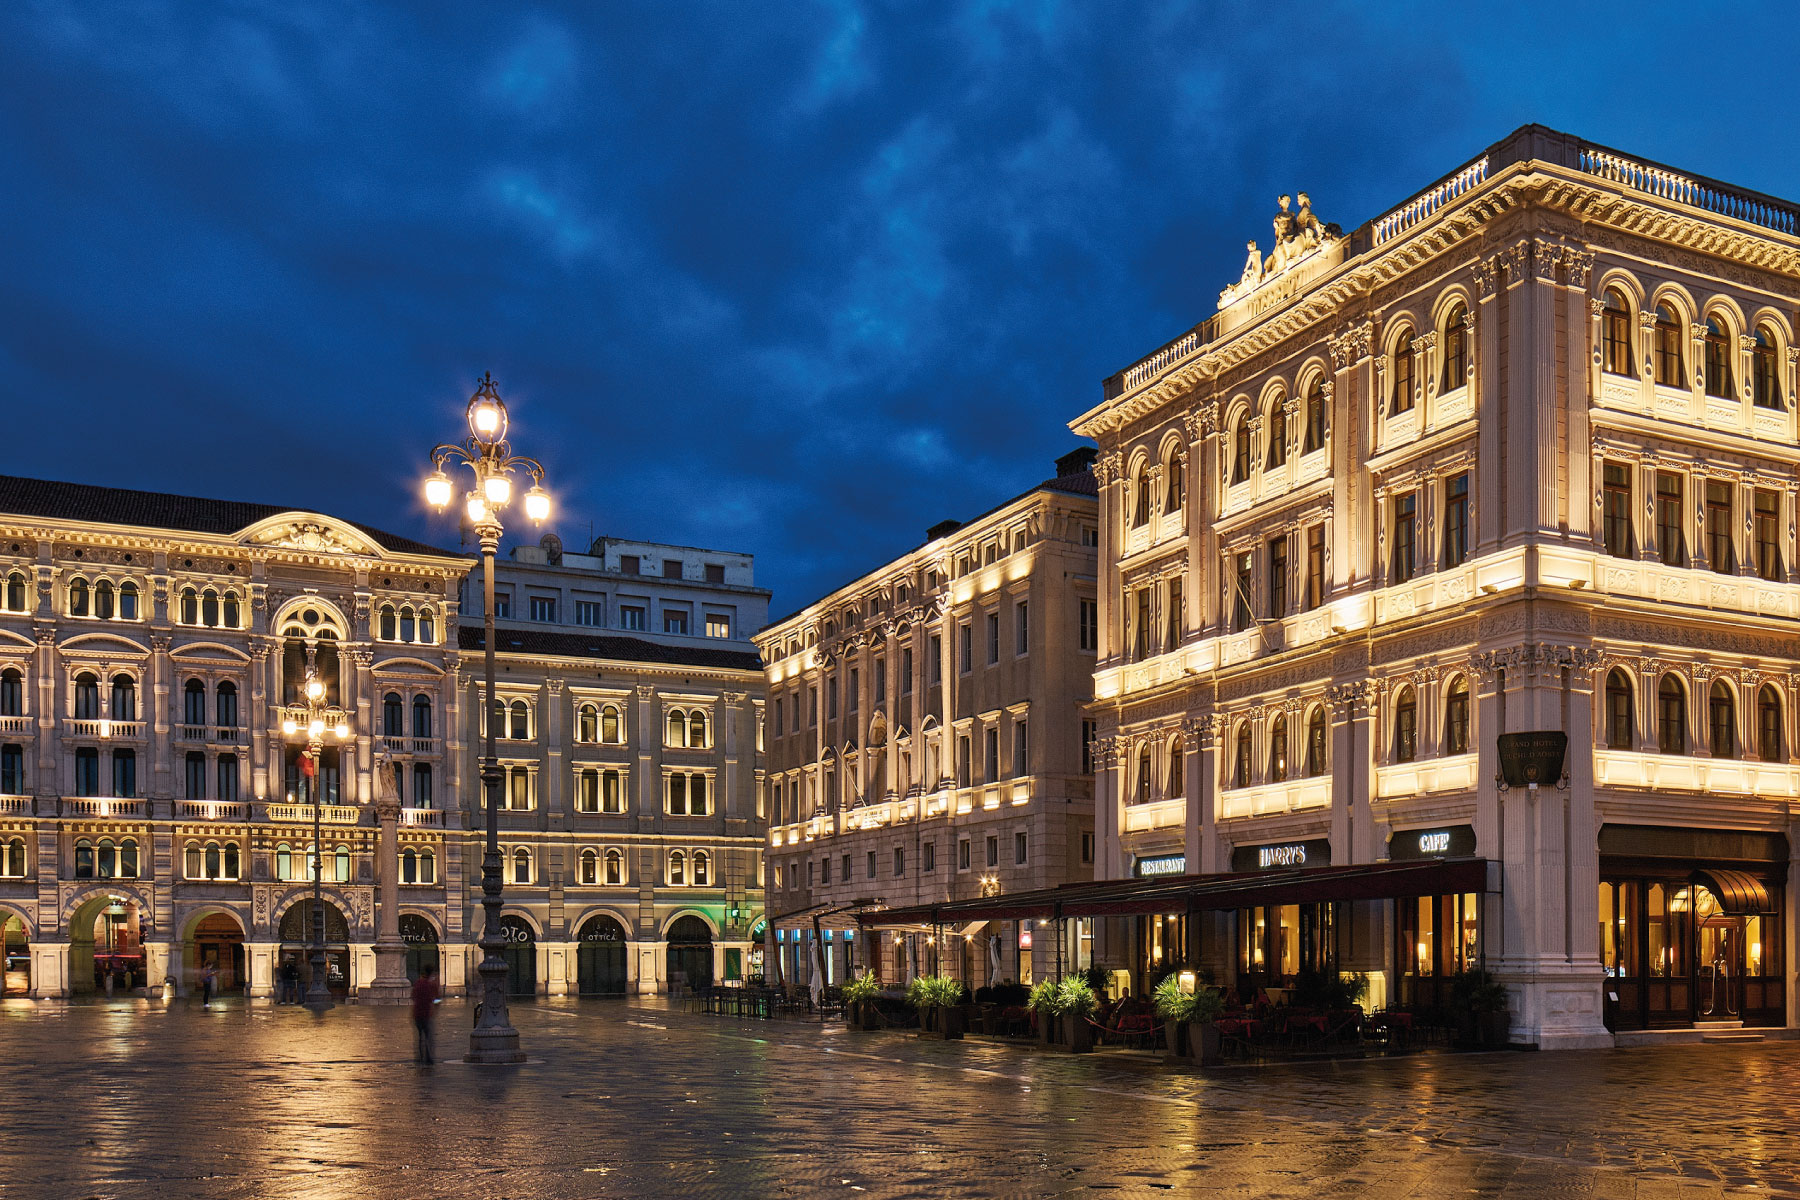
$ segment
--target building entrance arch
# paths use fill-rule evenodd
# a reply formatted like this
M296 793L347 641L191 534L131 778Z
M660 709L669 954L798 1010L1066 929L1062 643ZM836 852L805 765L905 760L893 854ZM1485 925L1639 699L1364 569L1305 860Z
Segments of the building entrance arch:
M123 892L100 891L86 896L73 910L68 923L70 933L69 978L71 994L114 993L147 986L147 976L143 937L143 909L136 895Z
M219 993L243 989L247 979L243 926L236 918L227 912L215 911L206 914L193 923L184 950L188 959L184 964L192 978L199 979L199 973L209 966L217 971L215 990Z
M671 988L684 984L694 990L712 985L712 930L701 917L690 914L679 917L671 923L666 934L667 948L667 976Z
M507 914L500 918L500 932L506 944L500 954L508 966L507 983L508 995L512 997L533 997L536 993L536 934L531 925L519 916Z
M406 958L406 974L408 979L416 981L427 967L435 971L440 969L439 935L429 919L418 914L402 913L399 918L399 934L407 949Z
M602 913L590 917L580 928L577 935L578 994L582 996L624 996L627 989L626 953L626 932L622 924L612 916Z
M30 933L21 917L0 908L0 966L0 995L29 995L31 983Z
M311 956L314 934L312 901L310 895L294 903L282 916L279 927L282 962L296 961L308 988L311 984ZM326 980L328 989L335 994L346 995L349 989L349 939L347 922L341 911L329 899L321 902L324 915L324 937L326 956Z

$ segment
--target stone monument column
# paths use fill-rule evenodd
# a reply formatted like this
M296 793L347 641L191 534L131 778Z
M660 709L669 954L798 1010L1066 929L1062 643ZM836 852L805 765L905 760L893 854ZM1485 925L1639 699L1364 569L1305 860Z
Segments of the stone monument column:
M411 988L405 972L406 947L400 936L398 924L398 868L397 825L402 805L389 756L385 751L378 758L375 768L375 809L379 824L377 937L373 949L376 962L375 978L359 990L359 1001L366 1003L403 1003L410 1000Z

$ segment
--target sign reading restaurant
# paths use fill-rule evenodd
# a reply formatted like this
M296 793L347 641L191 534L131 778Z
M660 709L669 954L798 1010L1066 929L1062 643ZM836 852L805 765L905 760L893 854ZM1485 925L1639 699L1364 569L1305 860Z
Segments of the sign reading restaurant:
M1331 848L1329 839L1313 839L1301 841L1235 847L1232 852L1231 869L1235 872L1257 871L1329 866L1331 862Z
M1134 865L1134 875L1141 878L1181 875L1186 873L1186 854L1169 854L1159 856L1141 857L1137 858Z

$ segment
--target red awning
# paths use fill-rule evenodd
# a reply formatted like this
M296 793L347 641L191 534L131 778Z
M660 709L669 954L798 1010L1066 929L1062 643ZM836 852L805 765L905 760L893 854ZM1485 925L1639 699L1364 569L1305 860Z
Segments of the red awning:
M1407 898L1488 890L1488 860L1471 857L1382 862L1310 869L1193 875L1084 883L1018 894L859 913L864 926L932 926L982 920L1062 919L1067 917L1172 914L1203 910L1227 910L1268 905Z

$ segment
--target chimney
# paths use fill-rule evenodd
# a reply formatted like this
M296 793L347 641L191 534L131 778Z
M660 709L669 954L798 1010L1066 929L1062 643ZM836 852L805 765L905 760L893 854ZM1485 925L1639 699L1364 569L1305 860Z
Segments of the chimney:
M937 523L929 527L926 532L928 542L937 540L950 534L961 528L963 523L953 519L948 519Z

